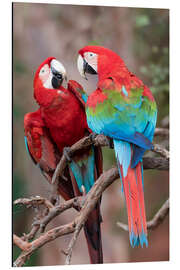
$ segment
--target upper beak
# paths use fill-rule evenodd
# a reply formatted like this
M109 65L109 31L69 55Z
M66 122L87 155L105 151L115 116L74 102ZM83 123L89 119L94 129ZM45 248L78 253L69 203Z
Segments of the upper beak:
M51 62L51 71L53 76L52 77L52 84L53 88L57 89L58 88L62 85L64 78L67 81L66 71L64 67L60 62L55 59L54 58Z
M77 65L80 75L87 80L86 73L86 65L88 64L85 60L81 55L79 55L77 61Z
M97 74L96 70L90 65L88 63L81 55L79 55L77 63L78 69L82 77L83 77L87 80L88 80L86 76L86 73L91 74Z

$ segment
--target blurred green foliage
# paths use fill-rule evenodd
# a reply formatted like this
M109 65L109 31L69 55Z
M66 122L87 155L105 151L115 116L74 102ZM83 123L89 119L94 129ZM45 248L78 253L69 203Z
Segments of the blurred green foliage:
M22 75L27 72L27 67L23 62L18 59L15 58L14 61L13 69L16 74L18 75Z
M135 29L136 37L133 45L134 51L138 58L140 62L139 71L144 77L145 82L149 85L152 92L155 97L158 107L162 109L158 111L158 125L162 118L169 114L169 109L169 18L168 13L164 10L159 9L159 10L149 9L136 9L135 24Z

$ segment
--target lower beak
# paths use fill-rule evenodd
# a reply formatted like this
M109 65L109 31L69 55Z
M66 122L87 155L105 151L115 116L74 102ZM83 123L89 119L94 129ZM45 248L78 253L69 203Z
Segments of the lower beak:
M88 64L85 60L84 58L83 60L83 77L87 80L88 80L86 74L86 72L88 68Z
M62 85L63 79L62 77L61 79L59 78L55 75L53 75L52 80L52 84L53 88L57 89Z
M91 68L93 67L89 65L85 60L86 59L82 59L84 60L83 65L84 76L87 81L86 73L93 75L97 74L97 72L93 69L95 68Z
M63 79L64 79L62 74L55 69L53 68L51 68L52 74L53 75L52 78L52 84L53 88L57 89L58 88L60 87L63 81Z
M52 79L52 84L53 88L58 89L62 84L64 79L67 80L66 73L65 69L61 63L55 59L53 59L51 63L51 67Z

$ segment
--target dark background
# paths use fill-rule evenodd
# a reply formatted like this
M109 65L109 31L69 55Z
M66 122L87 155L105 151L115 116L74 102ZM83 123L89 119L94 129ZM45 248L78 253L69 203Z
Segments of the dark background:
M86 45L95 44L107 47L115 51L123 58L129 69L142 79L152 90L158 105L158 122L157 126L161 126L161 121L168 115L169 107L169 11L164 9L124 8L116 7L39 4L14 3L13 8L13 151L13 199L35 195L49 196L50 192L49 186L41 175L39 170L32 162L25 149L24 138L23 119L25 113L36 110L37 106L33 98L33 77L38 65L49 56L54 56L63 63L67 71L69 79L74 79L81 83L86 89L86 82L79 75L76 65L77 54L78 50ZM169 226L168 217L155 231L149 232L149 248L130 248L128 233L120 229L115 225L118 220L127 223L126 211L123 197L121 193L120 181L117 181L104 192L102 202L102 214L103 218L102 231L102 236L104 256L104 263L110 263L144 261L160 261L169 259ZM144 176L145 188L145 197L147 220L151 219L156 212L168 197L169 191L168 172L150 171L145 172ZM71 235L57 239L46 245L33 255L26 265L51 265L64 264L65 257L60 251L67 248ZM30 209L25 209L21 207L13 207L13 231L20 236L24 232L29 232L31 228L33 213ZM89 263L87 248L82 232L73 250L72 264ZM71 210L57 218L49 224L48 228L63 224L73 219L75 212ZM114 153L111 149L104 148L104 170L109 169L115 162ZM14 259L21 252L18 248L14 248ZM167 141L162 141L165 146Z

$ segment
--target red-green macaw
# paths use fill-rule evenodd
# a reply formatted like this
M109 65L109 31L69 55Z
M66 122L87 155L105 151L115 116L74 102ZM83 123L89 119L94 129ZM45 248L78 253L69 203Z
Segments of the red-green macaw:
M123 190L125 195L128 218L130 243L133 247L140 244L148 246L146 218L144 201L143 180L143 173L142 158L145 151L153 148L152 142L156 123L157 113L156 103L149 88L138 78L134 74L129 71L124 62L117 54L109 49L99 46L87 46L79 50L78 62L77 63L80 74L86 79L86 73L91 74L98 74L98 80L97 87L89 96L86 103L86 108L87 122L90 129L94 132L99 134L103 134L113 139L116 158Z
M34 83L34 97L40 108L34 112L26 114L24 118L25 140L27 149L35 163L40 167L41 171L51 184L53 174L62 155L65 147L69 147L82 138L91 132L87 125L83 99L85 95L81 86L75 81L69 81L67 89L62 86L62 82L66 77L66 71L62 64L53 57L49 57L40 65L35 74ZM102 172L102 157L101 148L91 146L85 150L81 150L77 156L73 158L65 170L65 178L60 179L58 191L61 196L66 200L70 199L76 196L82 195L84 186L86 193L89 191L96 180ZM87 240L91 263L102 263L103 261L100 224L101 220L100 209L100 200L94 209L90 214L84 226L85 235Z

